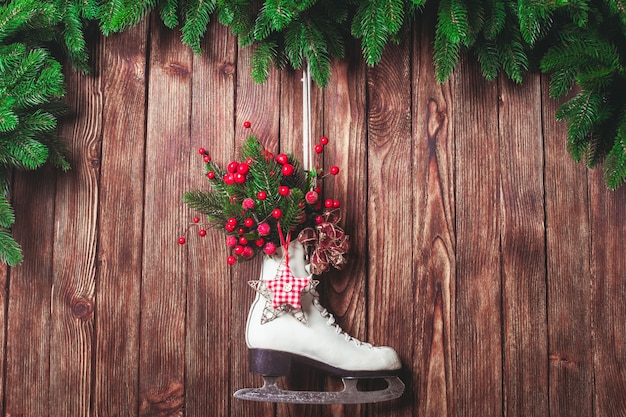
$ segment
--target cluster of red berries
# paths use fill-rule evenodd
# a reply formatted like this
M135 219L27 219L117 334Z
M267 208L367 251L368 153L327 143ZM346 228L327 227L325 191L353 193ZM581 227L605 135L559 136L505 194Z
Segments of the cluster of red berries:
M277 193L282 197L288 197L292 191L287 185L281 184L277 190L258 190L254 196L245 197L241 203L241 217L229 217L223 225L226 235L226 245L231 249L232 253L227 259L227 263L231 265L235 264L239 258L248 259L253 257L258 250L269 255L274 254L277 249L277 243L271 241L267 238L283 216L282 210L276 207L269 212L263 211L263 216L258 216L257 207L268 198L268 192ZM297 221L301 224L308 220L305 210L306 204L311 205L306 211L313 214L313 220L318 224L324 221L322 215L316 215L324 208L328 209L339 208L340 204L338 200L327 199L323 201L320 200L321 188L314 184L313 188L305 194L303 201L298 202L299 217ZM221 179L226 185L244 185L251 166L254 162L254 158L249 157L243 161L233 161L228 164L226 171ZM280 169L282 176L286 178L291 177L295 173L295 168L287 154L281 153L275 156L266 149L261 149L261 156L267 161L274 160L277 164L276 170ZM319 143L314 147L314 151L319 154L323 152L325 146L329 141L327 137L322 137ZM198 151L206 164L211 163L211 156L201 147ZM217 180L217 173L209 169L206 175L211 180ZM338 175L339 167L333 166L329 170L330 175ZM199 232L199 236L206 236L206 230L201 228ZM180 237L178 241L181 245L185 243L185 237ZM250 122L244 122L244 128L250 128ZM193 223L198 223L199 219L195 217ZM317 169L316 175L321 174L321 170ZM235 201L231 198L231 204Z

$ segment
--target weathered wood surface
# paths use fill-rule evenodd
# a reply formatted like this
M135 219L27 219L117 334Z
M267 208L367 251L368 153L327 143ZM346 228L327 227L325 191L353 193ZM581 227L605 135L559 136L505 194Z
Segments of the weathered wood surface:
M4 367L0 377L0 406L5 416L506 416L626 416L626 260L623 255L626 238L626 188L611 193L604 187L601 171L588 171L565 155L565 126L553 120L557 104L548 97L546 76L527 75L521 88L504 79L485 82L472 58L465 57L447 84L436 84L432 64L432 20L427 16L413 28L413 37L388 49L380 65L367 69L353 44L345 61L333 63L333 78L326 90L313 89L313 134L331 138L321 164L337 164L343 170L328 190L343 202L345 227L353 239L352 261L346 272L329 274L321 287L325 301L347 331L358 338L395 347L403 359L406 393L400 400L377 405L339 406L274 405L233 400L235 389L261 384L260 378L248 373L244 328L252 293L245 281L258 275L258 261L230 268L225 263L226 249L219 231L200 239L191 228L185 247L175 242L195 215L180 202L183 191L206 186L197 149L205 146L215 160L226 162L234 158L248 119L266 146L302 155L301 84L299 72L272 70L266 85L255 85L249 77L249 54L224 27L212 23L201 56L195 56L180 43L179 35L153 18L122 34L91 39L94 73L86 76L67 70L67 101L77 114L60 128L68 144L72 170L66 174L51 169L14 175L14 200L18 219L13 232L24 248L26 259L22 266L0 270L0 353ZM301 389L337 389L339 381L300 367L285 383Z

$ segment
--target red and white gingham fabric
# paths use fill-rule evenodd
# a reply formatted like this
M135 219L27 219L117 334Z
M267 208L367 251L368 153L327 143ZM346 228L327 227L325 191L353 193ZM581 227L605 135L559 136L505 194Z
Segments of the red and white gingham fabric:
M282 305L287 304L291 305L296 309L300 309L301 305L300 301L301 297L301 292L308 284L311 278L296 278L291 271L287 263L283 263L279 268L277 276L275 279L266 281L266 286L272 291L273 295L272 305L275 310Z

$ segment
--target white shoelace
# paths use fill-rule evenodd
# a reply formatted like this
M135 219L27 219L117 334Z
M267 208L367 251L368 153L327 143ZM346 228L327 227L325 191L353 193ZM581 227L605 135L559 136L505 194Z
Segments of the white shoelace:
M337 322L333 314L328 311L319 301L319 295L316 291L312 290L310 292L313 297L313 304L320 313L323 318L326 319L326 324L332 327L337 334L343 335L346 342L351 342L358 346L363 346L371 349L373 345L361 341L345 332Z

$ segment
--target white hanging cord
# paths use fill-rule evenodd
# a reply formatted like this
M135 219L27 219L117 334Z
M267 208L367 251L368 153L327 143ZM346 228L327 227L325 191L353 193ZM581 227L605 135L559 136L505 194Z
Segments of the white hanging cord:
M303 112L303 161L304 169L310 171L313 167L310 153L312 148L311 116L311 82L310 67L307 60L306 68L303 68L303 76L302 80L303 84L303 106L302 104Z

